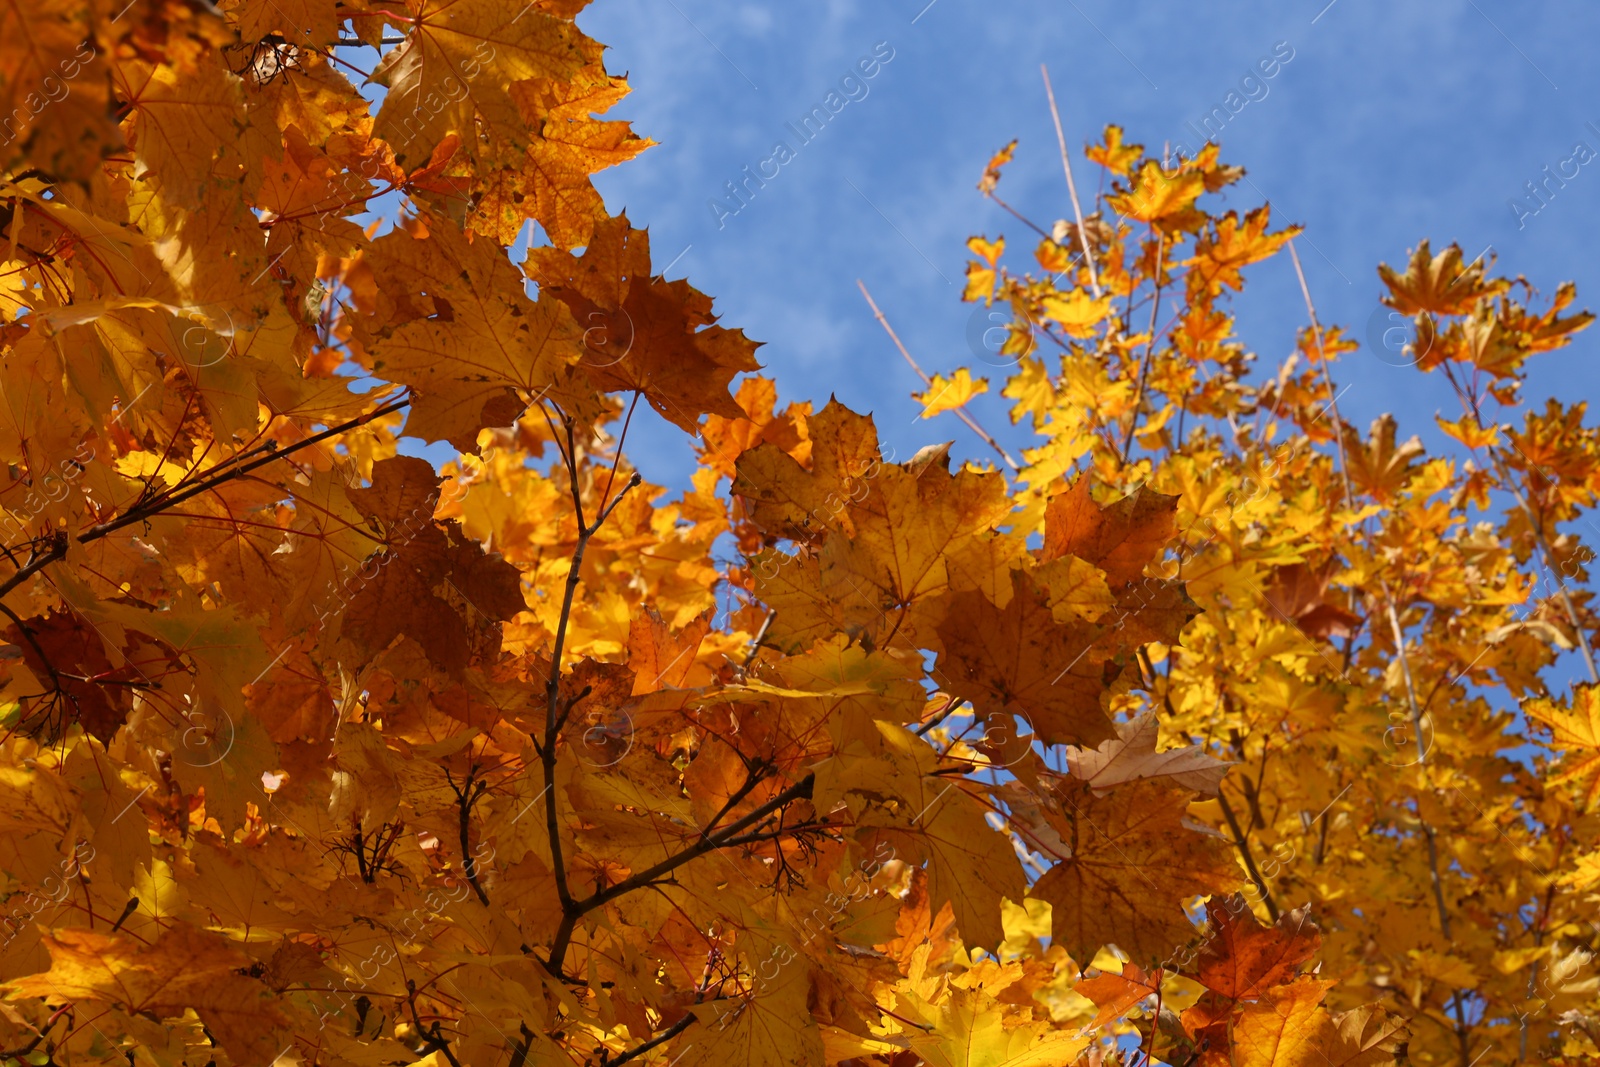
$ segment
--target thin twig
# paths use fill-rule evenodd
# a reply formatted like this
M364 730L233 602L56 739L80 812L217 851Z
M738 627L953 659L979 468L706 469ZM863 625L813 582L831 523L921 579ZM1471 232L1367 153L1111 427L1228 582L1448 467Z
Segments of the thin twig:
M1057 137L1070 197L1074 212L1080 244L1089 270L1092 290L1097 300L1102 295L1094 259L1090 251L1084 226L1084 218L1076 189L1068 151L1053 89L1046 64L1040 65Z
M702 840L712 835L723 817L737 806L759 783L768 778L771 767L763 761L746 759L746 776L743 784L731 793L718 811L701 830Z
M1348 471L1348 464L1344 444L1344 424L1337 407L1337 394L1334 388L1322 339L1322 332L1302 266L1292 237L1287 244L1307 309L1317 349L1325 386L1329 396L1328 410L1333 417L1335 445L1339 460L1339 467L1345 491L1347 505L1353 507L1355 498ZM1352 589L1352 606L1354 606L1355 593Z
M1292 239L1287 242L1309 315L1335 426L1335 440L1347 505L1354 508L1355 500L1344 442L1344 424L1337 410L1337 395L1334 389L1322 340L1322 333L1306 279ZM1423 734L1423 712L1418 700L1403 633L1393 595L1386 580L1380 578L1379 586L1392 631L1418 749L1417 766L1424 767L1428 751L1427 741ZM1436 832L1423 813L1419 800L1416 816L1425 840L1431 882L1443 936L1448 940L1452 938L1450 919L1442 888ZM1460 991L1456 990L1452 999L1461 1051L1461 1067L1468 1067L1469 1062L1466 1055L1468 1031ZM1358 593L1351 589L1352 608L1356 605Z
M435 1022L431 1030L423 1027L415 1002L417 988L414 981L408 979L406 984L408 992L407 1002L410 1010L414 1027L418 1035L424 1039L427 1051L440 1051L452 1067L460 1067L460 1063L449 1047L449 1043L442 1035L439 1022Z
M776 609L769 609L764 621L752 640L747 654L740 670L748 670L759 653L776 615Z
M1403 632L1390 590L1385 580L1381 584L1395 643L1417 743L1419 768L1425 765L1428 748L1422 731L1423 715L1417 699L1413 677L1409 664ZM1453 940L1449 915L1442 888L1436 832L1424 815L1419 801L1416 816L1425 839L1431 881L1442 934L1447 941ZM1461 1064L1467 1067L1466 1044L1467 1026L1459 988L1454 993L1452 1004L1457 1023L1457 1035L1462 1045Z
M603 1061L606 1067L615 1067L645 1054L684 1031L698 1019L693 1013L686 1013L680 1020L647 1041L616 1058Z
M815 781L814 774L808 774L802 779L715 834L705 835L682 851L578 903L579 912L587 912L638 888L648 885L693 859L736 841L744 831L758 824L777 811L796 800L810 797Z
M137 910L140 905L140 900L136 896L130 898L119 917L110 929L110 933L116 933L133 913Z
M952 696L948 700L946 706L938 712L935 716L912 731L917 736L922 737L937 727L959 708L965 702L964 698Z
M808 774L805 778L778 794L743 817L715 834L702 833L696 842L670 857L603 890L599 890L583 900L563 905L563 916L554 936L546 967L552 975L559 976L566 951L578 921L584 914L637 889L654 884L670 872L700 856L724 847L741 843L740 835L794 800L810 797L815 781L814 774Z
M546 824L558 897L563 911L563 919L552 942L547 964L550 973L559 975L576 920L583 912L571 893L562 856L556 783L557 741L576 696L562 709L560 680L563 651L587 545L612 511L622 502L629 490L642 483L641 477L636 471L608 505L603 505L591 526L583 518L573 421L565 420L567 445L563 456L568 469L578 531L552 647L550 671L546 685L546 719L542 745L537 746L543 770Z
M1273 922L1277 922L1280 914L1279 910L1256 864L1246 836L1239 823L1224 793L1218 790L1218 802L1225 819L1234 836L1234 843L1244 862L1251 879L1262 895L1263 901Z
M886 319L863 282L858 279L858 285L878 321L885 330L903 357L926 386L931 388L932 383L930 377L921 369ZM983 430L961 407L951 409L966 425L996 452L1013 471L1021 471L1021 467L990 434Z
M632 416L642 393L642 390L635 390L633 398L628 407L618 441L605 489L601 495L600 510L603 514L611 493L622 456L622 442L626 439Z
M1054 236L1018 211L997 194L990 190L986 195L1005 211L1031 229L1043 239L1059 245Z
M1149 329L1150 334L1140 369L1129 425L1122 444L1121 457L1125 464L1130 457L1132 443L1136 432L1150 368L1153 361L1153 350L1157 331L1155 327L1160 305L1163 286L1161 280L1165 250L1164 235L1158 230L1158 251L1155 274L1155 295L1151 310Z
M198 495L313 445L356 428L382 416L408 407L412 400L408 397L387 404L287 447L273 451L250 462L228 468L220 475L209 475L181 492L153 497L115 519L91 527L76 537L78 544L88 544L130 525L143 522ZM70 542L64 534L58 534L47 551L37 556L0 583L0 597L3 597L34 574L66 556Z
M457 789L447 768L446 773L447 782L458 797L458 832L464 872L470 885L480 902L486 906L491 903L479 880L476 861L470 852L470 821L471 809L487 790L487 783L474 780L477 768L474 763L469 770L462 787Z

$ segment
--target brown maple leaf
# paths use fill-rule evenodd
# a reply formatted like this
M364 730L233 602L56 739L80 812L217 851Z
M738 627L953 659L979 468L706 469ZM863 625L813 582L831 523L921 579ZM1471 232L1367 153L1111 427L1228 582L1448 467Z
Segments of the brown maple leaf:
M1328 586L1337 568L1331 561L1317 568L1301 563L1277 569L1271 584L1265 589L1265 596L1272 608L1311 638L1321 640L1350 637L1360 626L1363 619L1327 599Z

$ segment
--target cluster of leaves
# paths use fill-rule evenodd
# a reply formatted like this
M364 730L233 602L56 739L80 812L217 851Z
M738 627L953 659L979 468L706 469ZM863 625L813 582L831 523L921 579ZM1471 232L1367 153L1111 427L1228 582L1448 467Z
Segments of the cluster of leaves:
M1461 417L1437 422L1462 450L1433 457L1386 414L1363 435L1340 418L1334 364L1358 345L1317 319L1289 228L1272 231L1268 207L1215 215L1197 205L1241 178L1208 147L1194 160L1150 159L1114 126L1086 153L1103 177L1092 211L1043 231L997 196L1010 147L994 158L979 187L1037 231L1037 277L1003 267L1004 240L972 239L966 299L1007 304L1014 316L1002 351L1016 364L1002 391L1040 441L1020 462L1018 508L1050 510L1074 470L1088 468L1109 495L1160 492L1176 498L1176 535L1147 574L1180 580L1203 612L1183 630L1180 645L1145 644L1133 712L1155 709L1163 744L1194 745L1236 764L1195 817L1229 841L1250 881L1245 894L1256 914L1278 922L1305 905L1322 929L1319 986L1270 1002L1290 1029L1323 997L1334 1012L1381 1008L1407 1022L1407 1063L1586 1062L1596 1054L1594 855L1586 846L1600 775L1594 753L1600 696L1591 645L1600 626L1586 582L1592 553L1574 532L1600 492L1600 441L1580 402L1522 409L1519 392L1527 359L1564 346L1593 316L1568 311L1576 296L1570 283L1543 302L1527 281L1491 277L1487 264L1420 243L1403 270L1379 268L1388 307L1412 320L1410 356L1418 370L1443 374L1461 400ZM1276 371L1255 375L1223 302L1245 267L1289 249L1312 322ZM1165 1055L1170 1062L1299 1063L1301 1052L1242 1043L1243 1016L1187 1008ZM1147 989L1177 1007L1228 993L1206 978L1203 947L1199 974L1186 950ZM1575 668L1589 679L1561 695L1549 685ZM1336 1057L1327 1038L1306 1062L1380 1062ZM1150 961L1118 931L1117 945L1141 967ZM1139 1031L1162 1057L1158 1017ZM961 402L989 386L969 371ZM1350 1034L1389 1031L1366 1015Z
M1556 529L1592 503L1598 448L1579 411L1553 406L1515 432L1479 420L1480 401L1510 404L1525 356L1562 345L1587 317L1528 312L1478 266L1423 249L1390 289L1468 405L1453 431L1486 465L1425 459L1386 422L1364 441L1339 420L1327 368L1348 343L1315 323L1277 378L1252 386L1223 298L1291 235L1196 206L1238 177L1213 151L1172 171L1110 133L1090 154L1116 183L1037 248L1045 280L1009 275L999 242L975 241L968 299L1006 300L1016 313L1008 395L1039 441L1009 476L934 448L894 463L866 416L778 401L753 352L690 285L653 276L647 235L605 212L588 176L646 147L624 124L595 118L627 91L573 22L586 0L233 3L138 0L121 12L50 0L5 15L0 62L16 135L4 143L0 348L5 728L0 747L0 1058L58 1064L833 1064L1037 1065L1143 1059L1194 1064L1383 1063L1594 1054L1584 901L1600 865L1579 841L1599 780L1596 689L1551 696L1540 673L1595 631L1579 543ZM699 471L679 495L642 483L621 450L639 399L698 441ZM1499 686L1571 752L1547 777L1515 759ZM392 230L356 224L380 196L405 204ZM400 449L407 441L455 446L444 472ZM516 265L508 250L533 222L545 237ZM946 409L988 385L965 369ZM1539 566L1561 576L1550 597L1532 597ZM387 90L376 109L350 74ZM1464 518L1505 502L1500 523Z

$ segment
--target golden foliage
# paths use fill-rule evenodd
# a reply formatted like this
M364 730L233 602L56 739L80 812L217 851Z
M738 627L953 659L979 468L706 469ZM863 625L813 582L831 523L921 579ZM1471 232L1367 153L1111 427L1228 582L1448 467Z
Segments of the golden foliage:
M709 296L654 275L647 235L606 211L589 177L649 144L601 114L628 91L573 21L585 0L535 0L513 16L492 1L137 3L125 11L47 0L0 15L5 105L28 117L0 159L0 453L4 454L0 781L0 1059L9 1064L927 1064L999 1067L1107 1062L1119 1040L1170 1064L1491 1063L1598 1056L1591 804L1599 783L1595 687L1551 688L1567 651L1594 670L1587 551L1570 530L1600 490L1600 446L1580 404L1550 403L1513 428L1483 414L1515 403L1524 363L1589 324L1569 286L1537 311L1453 246L1381 276L1465 406L1445 430L1474 457L1434 456L1386 415L1364 437L1339 416L1331 367L1352 344L1314 321L1277 375L1257 383L1224 303L1250 265L1294 247L1265 209L1216 215L1206 199L1240 178L1213 149L1167 166L1111 127L1087 157L1107 170L1108 191L1032 252L1046 276L1012 274L1003 241L974 238L965 297L1013 308L1004 396L1034 439L1014 472L952 461L948 444L896 462L865 415L779 400L743 333L717 324ZM699 470L678 492L643 484L621 449L639 399L696 440ZM963 416L990 381L960 367L931 380L923 414ZM442 440L458 452L442 472L404 449ZM359 225L384 196L404 204L392 227ZM991 158L979 188L993 196L1016 143ZM532 222L542 235L519 267L508 250ZM49 77L73 82L62 102L26 88ZM387 89L376 114L351 73Z

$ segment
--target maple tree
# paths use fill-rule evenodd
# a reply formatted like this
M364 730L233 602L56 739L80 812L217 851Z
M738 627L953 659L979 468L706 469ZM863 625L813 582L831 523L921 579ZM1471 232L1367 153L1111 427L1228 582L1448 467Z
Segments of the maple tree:
M604 112L628 91L573 22L587 0L254 3L139 0L121 11L49 0L5 14L0 386L4 741L0 741L0 1061L63 1064L913 1064L954 1065L1590 1062L1600 1057L1591 809L1600 790L1600 695L1586 549L1571 531L1600 488L1600 445L1580 403L1518 409L1524 362L1588 325L1568 285L1549 298L1422 242L1402 270L1382 269L1390 306L1415 321L1417 367L1447 376L1464 405L1443 427L1465 454L1431 458L1387 416L1363 436L1339 416L1332 366L1355 345L1315 317L1277 373L1255 377L1226 305L1247 266L1289 250L1296 229L1202 205L1241 175L1209 146L1194 160L1154 160L1113 126L1087 154L1106 179L1084 214L1062 139L1073 218L1044 231L998 196L1010 146L992 160L979 187L1038 232L1037 276L1011 272L1003 239L974 238L965 299L1010 307L1003 394L1033 444L1016 460L965 409L990 383L970 367L927 379L923 414L957 413L1002 462L952 464L948 445L896 462L865 415L779 400L742 332L719 325L705 294L654 275L647 234L606 211L589 178L649 145ZM699 469L679 493L643 483L622 450L640 401L694 439ZM384 197L404 204L392 227L359 225ZM1591 679L1564 692L1553 679L1575 655ZM441 470L413 453L441 441L458 455ZM533 222L542 236L518 264L508 251Z

